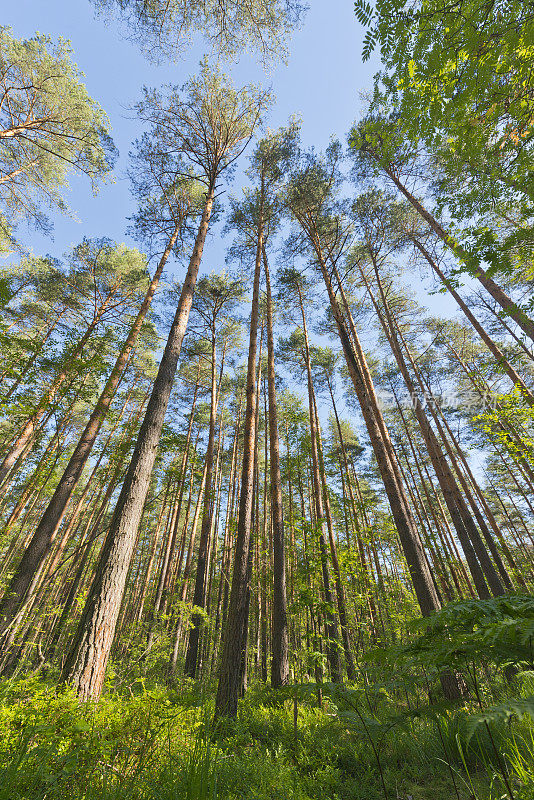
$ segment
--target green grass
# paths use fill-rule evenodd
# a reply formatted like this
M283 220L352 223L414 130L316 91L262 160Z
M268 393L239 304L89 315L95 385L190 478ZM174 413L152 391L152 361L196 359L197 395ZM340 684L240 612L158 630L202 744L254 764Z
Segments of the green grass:
M148 690L139 682L120 694L109 691L96 708L80 705L69 692L57 694L52 686L33 679L0 684L0 800L277 800L384 800L383 782L389 800L499 800L507 795L486 730L468 739L468 709L442 713L437 720L422 715L399 723L398 710L388 698L362 715L366 723L344 712L343 700L327 690L322 709L316 707L314 694L301 694L295 731L292 697L254 686L240 706L239 718L215 733L210 727L214 696L197 694L190 683L174 690L156 686ZM515 800L534 800L534 724L528 714L522 719L492 725L492 735L507 766Z

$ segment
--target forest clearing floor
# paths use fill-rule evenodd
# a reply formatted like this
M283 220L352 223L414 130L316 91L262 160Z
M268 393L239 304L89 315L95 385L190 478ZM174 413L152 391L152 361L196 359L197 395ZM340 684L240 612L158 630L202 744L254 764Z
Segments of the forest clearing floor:
M214 693L189 681L171 688L139 680L121 691L111 685L97 706L81 705L69 691L58 692L53 686L35 677L23 680L8 680L0 684L0 800L215 800L491 800L532 800L534 796L534 723L530 715L491 726L470 737L468 706L434 716L412 714L402 722L390 697L378 704L369 695L367 707L343 704L333 687L325 683L322 707L318 707L316 690L303 692L292 687L277 693L263 686L252 686L240 706L238 719L215 732L212 728ZM501 775L506 762L506 781Z

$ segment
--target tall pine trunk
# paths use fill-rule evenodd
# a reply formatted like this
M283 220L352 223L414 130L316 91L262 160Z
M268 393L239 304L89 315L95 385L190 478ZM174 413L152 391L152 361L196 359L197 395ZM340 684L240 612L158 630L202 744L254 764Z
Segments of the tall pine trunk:
M234 562L228 612L224 635L220 672L215 707L215 717L227 716L236 717L241 675L241 661L245 644L244 637L244 620L247 615L247 581L254 494L254 463L256 439L256 406L257 402L256 381L256 362L259 316L259 292L261 265L263 246L263 201L259 211L252 304L251 312L248 360L247 369L242 470L238 520L234 550Z
M407 499L392 462L393 455L389 452L383 437L384 420L380 426L379 418L381 414L376 397L369 393L362 362L365 357L360 345L358 353L354 351L345 326L345 322L331 283L329 271L322 257L319 263L336 323L349 373L357 395L385 489L407 563L412 582L423 616L427 616L432 612L441 608L434 583L427 564L419 536L412 516L409 511Z
M206 602L206 585L210 539L213 517L214 500L213 483L213 464L217 408L216 361L216 349L215 334L213 331L211 345L211 372L210 413L206 461L206 480L204 496L204 504L199 544L193 601L194 606L204 609ZM189 637L184 670L185 675L192 678L196 678L201 626L203 621L201 614L195 613L192 618L192 627L189 633ZM222 381L222 367L221 369L221 383Z
M289 682L289 649L286 584L285 542L281 482L280 457L276 391L273 322L273 308L269 265L264 247L263 256L267 295L266 312L268 361L267 365L268 395L269 452L270 460L270 482L273 552L273 582L271 683L274 688L279 688Z
M81 619L62 671L62 680L72 684L81 699L98 699L102 690L106 667L113 640L134 544L148 489L183 339L185 333L212 209L215 187L212 182L209 189L188 270L182 288L176 312L132 458L122 488Z
M324 508L318 451L319 446L314 403L314 394L312 377L308 334L302 294L299 284L296 283L303 326L304 338L304 358L307 377L311 446L313 494L314 498L315 522L317 530L325 600L330 609L326 612L327 654L331 677L334 682L340 682L342 678L338 647L339 643L339 633L334 610L334 599L331 589L325 535L325 529L326 517Z

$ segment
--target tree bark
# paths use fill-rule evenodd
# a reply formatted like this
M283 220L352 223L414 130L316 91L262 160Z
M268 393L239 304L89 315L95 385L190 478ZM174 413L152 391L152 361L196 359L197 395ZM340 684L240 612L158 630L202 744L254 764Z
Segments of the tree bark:
M213 330L211 345L211 375L210 414L208 438L206 457L206 480L204 496L204 504L199 544L193 601L194 606L204 609L206 602L206 583L210 537L212 527L214 503L213 490L213 463L217 409L218 403L216 379L216 350L215 333ZM196 678L200 638L200 632L203 619L200 614L195 613L192 617L192 627L190 631L184 669L184 673L187 677ZM222 366L221 368L221 383L222 379Z
M72 684L81 699L97 699L101 694L106 667L113 639L138 526L145 502L166 411L173 384L182 343L185 333L212 209L215 187L212 183L209 188L188 270L181 291L178 305L138 439L115 510L110 528L80 622L62 672L62 680Z
M356 676L354 661L352 654L349 633L345 594L343 588L341 573L334 534L324 462L320 426L315 395L314 393L313 401L317 439L317 448L322 486L324 507L330 546L330 550L334 574L334 580L338 612L340 623L347 676L350 681L354 680ZM374 629L374 619L372 625Z
M478 530L473 531L474 523L469 524L463 511L459 490L445 457L423 408L414 384L408 371L397 336L397 327L394 322L383 289L375 262L374 268L383 308L382 312L363 273L362 277L374 306L412 400L415 415L448 509L462 547L479 596L483 599L490 596L485 580L485 575L494 593L503 594L503 588L494 568L489 561ZM482 561L488 569L482 570Z
M266 306L267 341L268 360L267 367L269 409L268 413L269 435L270 487L273 547L273 583L271 684L273 688L280 688L289 682L289 648L286 583L285 542L281 480L277 406L273 324L273 308L269 267L266 251L263 247L263 259L266 282L267 301Z
M439 609L440 605L435 586L429 571L417 530L408 508L408 502L391 462L391 455L388 451L383 440L381 428L386 426L384 421L380 427L377 417L382 416L377 402L369 395L361 366L361 359L365 357L360 346L357 358L345 327L345 323L331 284L329 273L322 258L320 264L343 349L349 373L359 401L386 492L408 566L411 579L423 616L428 616L431 612Z
M314 396L308 335L302 294L300 286L297 281L295 287L298 294L304 334L304 358L307 377L311 446L313 492L319 550L320 555L325 599L331 610L326 612L327 645L327 654L331 677L334 682L341 682L342 676L338 649L339 639L339 633L334 610L334 601L331 589L325 538L325 526L326 518L324 509L318 452L319 447L314 404Z
M220 673L215 705L215 719L225 716L236 717L240 684L240 673L242 653L244 645L243 634L243 623L247 610L247 580L254 493L254 461L256 438L256 405L257 401L256 382L256 363L259 316L259 292L263 239L263 200L259 212L252 304L251 313L246 388L246 405L245 409L243 454L239 511L234 553L234 563L227 620L224 634Z

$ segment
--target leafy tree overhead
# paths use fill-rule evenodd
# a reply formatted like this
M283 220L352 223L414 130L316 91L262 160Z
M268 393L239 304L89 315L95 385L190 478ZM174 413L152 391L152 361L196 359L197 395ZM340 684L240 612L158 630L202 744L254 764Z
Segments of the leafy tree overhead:
M104 111L89 95L82 81L83 75L72 59L69 43L61 38L55 43L50 37L39 35L24 41L15 39L7 27L0 28L0 200L3 215L0 219L0 240L5 247L16 225L23 220L47 230L51 227L44 210L68 211L64 195L69 175L74 172L84 173L89 179L94 192L111 170L115 159L116 151L111 138L109 121Z
M466 165L470 165L532 197L534 192L533 176L530 167L534 108L533 79L531 67L533 53L534 15L529 4L480 0L446 3L441 0L410 2L403 0L377 0L374 6L364 0L357 0L355 6L358 19L368 28L363 54L366 59L375 46L379 46L384 69L376 77L376 86L384 88L406 130L430 142L437 142L445 131L450 158L456 153Z
M379 133L382 159L392 163L403 149L412 162L417 159L419 181L423 170L424 182L436 200L436 214L447 213L465 247L469 241L473 261L481 255L494 269L513 274L531 253L534 188L533 155L534 85L531 67L533 53L534 17L530 4L476 0L447 4L439 0L421 3L402 0L378 0L374 6L364 0L355 3L357 17L368 29L364 45L364 59L376 45L380 50L383 68L376 76L367 136ZM361 147L361 136L353 136L353 146ZM389 125L376 126L379 118L388 118Z
M146 52L156 58L162 55L179 53L194 35L201 33L219 54L228 57L237 57L244 49L251 48L267 59L279 58L286 53L286 40L290 31L298 25L304 4L299 0L208 0L109 0L91 0L99 7L115 9L128 22L133 38L141 42Z

